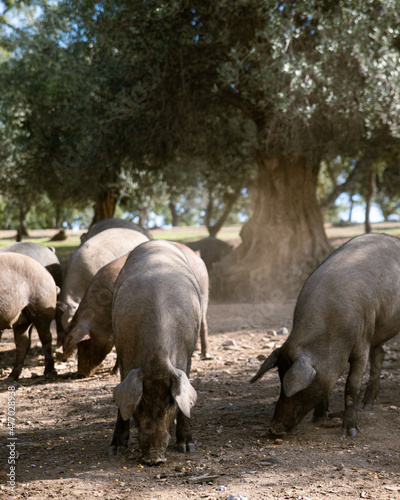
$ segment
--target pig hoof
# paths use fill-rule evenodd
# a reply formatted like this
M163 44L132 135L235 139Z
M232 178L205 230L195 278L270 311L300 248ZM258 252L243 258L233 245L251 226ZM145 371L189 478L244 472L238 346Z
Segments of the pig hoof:
M117 454L117 447L115 446L110 446L108 450L108 454L109 456L113 456Z
M17 381L20 375L20 373L12 371L8 377L6 378L6 382L12 382Z
M187 449L186 444L184 443L180 443L178 446L178 451L181 453L186 453Z
M188 446L188 450L186 450L190 453L196 452L195 451L195 445L193 443L189 443Z
M118 446L116 454L117 456L121 456L125 454L126 449L125 446Z
M363 408L366 411L371 411L373 407L373 405L368 403L364 405Z
M347 430L345 427L342 431L342 436L345 437L348 435L348 436L352 437L356 437L358 432L356 428L351 428Z
M202 354L201 355L201 360L212 360L213 358L210 353L206 352L208 353Z

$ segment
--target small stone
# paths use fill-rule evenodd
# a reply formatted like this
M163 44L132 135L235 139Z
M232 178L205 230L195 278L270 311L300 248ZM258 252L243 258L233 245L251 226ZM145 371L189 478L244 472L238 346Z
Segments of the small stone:
M257 356L257 359L260 361L265 361L263 360L267 359L265 355L264 355L261 354Z
M395 411L397 411L399 408L397 406L391 405L393 406L389 406L389 409Z
M283 444L283 440L279 438L276 438L278 439L274 439L276 440L274 441L276 445L281 445Z
M222 344L223 347L236 346L237 346L237 344L235 340L228 340Z
M344 470L344 464L340 464L337 466L337 470L339 470L337 471Z
M229 500L248 500L248 498L240 495L237 495L233 494L235 495L231 495L226 499Z
M281 327L283 328L278 329L276 333L278 335L287 335L289 332L287 328L285 327Z
M259 363L259 361L258 357L252 357L248 359L248 363L255 364L255 363Z
M227 487L222 485L220 487L219 485L216 489L216 491L226 491Z
M277 335L277 331L273 329L267 329L266 334L269 335L273 336Z

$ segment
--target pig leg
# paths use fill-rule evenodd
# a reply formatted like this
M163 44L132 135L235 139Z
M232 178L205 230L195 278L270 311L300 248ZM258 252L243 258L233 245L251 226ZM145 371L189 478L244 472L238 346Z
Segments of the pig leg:
M371 409L374 402L377 397L379 392L380 380L380 375L385 353L384 354L383 346L379 345L371 348L369 359L370 359L370 374L369 379L364 397L361 405L364 409L369 410Z
M329 407L329 398L327 397L325 398L324 398L315 406L312 421L314 423L316 423L320 421L325 419L328 413Z
M182 453L191 452L195 452L195 446L193 442L191 434L190 419L185 416L182 411L178 410L177 418L176 435L178 447L178 451Z
M36 317L34 323L38 333L43 349L45 360L45 364L44 377L50 377L56 375L56 372L54 366L54 360L52 354L52 340L50 328L51 320L47 319L48 318Z
M130 420L123 420L119 408L118 410L118 414L114 432L110 448L109 447L108 453L110 456L115 455L123 455L128 445L129 435L129 428Z
M30 336L28 330L29 324L23 324L13 327L14 333L14 339L16 347L16 356L13 369L9 376L7 378L8 381L16 381L20 376L25 359L27 353L30 346Z
M208 339L208 326L206 317L206 313L204 311L201 326L200 332L201 348L201 359L204 360L208 360L212 359L212 358L210 354L210 347Z
M350 363L350 368L345 387L345 409L343 419L342 432L343 436L349 435L349 436L354 437L357 435L357 431L360 431L358 424L357 413L358 399L361 388L362 379L365 369L368 357L368 348L360 348L359 351L361 354L354 353L349 359Z

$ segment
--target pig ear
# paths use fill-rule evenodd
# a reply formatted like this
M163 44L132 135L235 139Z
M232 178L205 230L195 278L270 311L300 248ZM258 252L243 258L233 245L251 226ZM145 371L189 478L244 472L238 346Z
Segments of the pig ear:
M185 372L176 368L175 371L177 376L172 382L172 387L171 389L172 395L179 407L182 412L186 417L190 418L190 410L195 403L197 399L197 394L194 388L190 383L188 378Z
M304 355L300 355L291 367L286 373L283 378L283 389L286 396L290 397L306 388L311 384L314 379L316 375L316 371L311 364L310 359Z
M63 354L68 355L76 345L80 342L84 340L89 340L90 336L89 331L85 328L77 326L70 331L64 338L63 343Z
M114 399L119 408L123 420L128 420L133 414L143 395L143 376L140 368L131 370L122 382L115 387L113 395L114 395Z
M280 348L276 348L270 355L263 363L259 369L257 373L250 381L250 383L253 383L260 378L263 374L276 366L277 366L278 361L279 357Z

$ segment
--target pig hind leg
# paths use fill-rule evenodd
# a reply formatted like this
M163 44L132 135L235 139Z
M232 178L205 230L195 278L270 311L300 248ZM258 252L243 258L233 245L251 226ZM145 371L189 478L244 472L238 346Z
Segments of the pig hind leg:
M52 354L52 338L50 328L51 323L51 319L44 317L39 316L35 318L34 323L38 333L42 346L45 359L45 368L44 373L45 377L50 377L56 375L56 372L54 366L54 360Z
M16 356L12 372L10 374L6 380L13 381L17 381L21 373L22 369L28 350L30 346L30 336L28 332L28 329L30 325L25 323L25 324L14 326L14 339L16 347Z
M353 352L349 359L350 364L350 368L345 387L345 409L343 419L342 432L343 436L349 435L353 437L357 435L357 431L359 431L357 410L358 406L358 400L360 392L362 379L365 369L368 357L368 348L362 347Z
M208 338L208 326L207 321L206 314L204 311L201 323L200 337L201 343L201 359L204 360L208 360L212 359L210 352L210 346Z
M177 436L178 451L182 453L191 452L195 452L195 446L192 439L191 432L190 419L183 414L179 409L177 415L176 438Z
M371 409L374 402L377 397L379 392L380 380L380 375L383 362L384 358L384 351L382 346L380 345L371 348L369 357L370 363L370 374L369 379L364 397L361 405L364 409L369 410Z
M130 420L123 420L119 408L117 418L117 419L111 444L109 448L108 453L110 456L115 455L123 455L128 446L129 434L129 428Z

